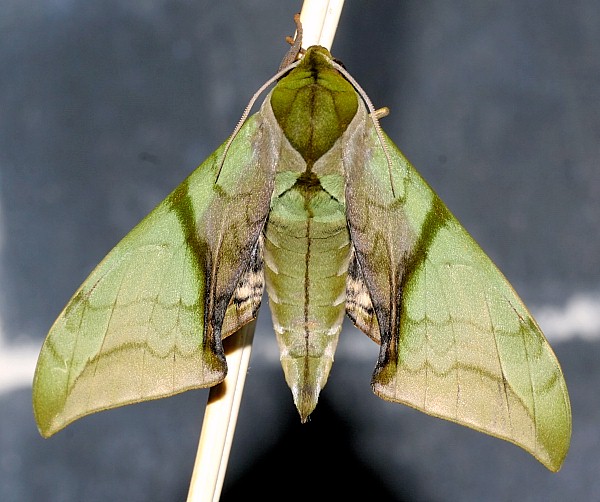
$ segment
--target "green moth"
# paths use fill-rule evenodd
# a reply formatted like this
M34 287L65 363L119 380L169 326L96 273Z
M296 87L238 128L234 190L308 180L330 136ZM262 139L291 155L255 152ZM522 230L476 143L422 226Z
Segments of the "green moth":
M356 82L323 48L316 45L278 74L279 79L257 113L244 120L231 137L146 217L101 262L74 295L52 327L40 353L33 384L33 409L41 434L48 437L84 415L130 403L168 396L190 389L213 386L224 379L227 369L221 341L255 318L266 286L285 377L303 422L313 410L328 377L345 312L356 326L381 346L371 384L376 395L518 444L554 472L560 468L569 447L572 424L569 397L559 363L539 328L505 278L380 128L375 110Z

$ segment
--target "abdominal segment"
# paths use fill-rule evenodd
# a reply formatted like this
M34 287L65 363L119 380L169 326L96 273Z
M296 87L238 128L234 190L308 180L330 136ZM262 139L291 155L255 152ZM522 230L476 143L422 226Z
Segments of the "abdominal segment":
M274 326L280 350L280 357L286 380L293 394L295 404L304 423L316 405L320 391L325 384L330 370L345 311L346 281L350 251L350 242L343 205L319 187L310 187L294 186L275 199L264 232L264 245L265 279Z

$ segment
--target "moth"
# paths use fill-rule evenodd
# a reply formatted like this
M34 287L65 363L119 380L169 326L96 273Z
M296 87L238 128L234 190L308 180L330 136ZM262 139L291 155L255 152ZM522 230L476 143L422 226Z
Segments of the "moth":
M247 111L233 135L128 234L89 275L51 327L40 353L33 384L33 411L41 434L48 437L84 415L118 406L168 396L191 389L214 386L225 378L227 367L221 341L255 318L266 287L284 373L302 422L312 413L329 373L345 314L381 348L371 382L375 395L516 443L554 472L560 468L570 444L571 413L566 384L558 362L542 332L506 279L379 126L378 114L358 84L324 47L312 46L301 56L296 47L258 111L250 117Z

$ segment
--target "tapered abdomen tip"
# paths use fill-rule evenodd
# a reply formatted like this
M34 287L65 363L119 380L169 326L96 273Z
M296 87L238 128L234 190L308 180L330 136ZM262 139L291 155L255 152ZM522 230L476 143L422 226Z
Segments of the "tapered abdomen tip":
M302 424L308 421L310 415L316 407L321 387L312 385L303 385L292 388L293 398L301 419Z

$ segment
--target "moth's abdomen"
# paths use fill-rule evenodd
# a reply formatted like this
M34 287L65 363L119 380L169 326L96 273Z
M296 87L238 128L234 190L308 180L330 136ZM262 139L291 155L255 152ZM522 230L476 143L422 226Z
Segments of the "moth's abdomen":
M307 190L297 186L287 191L275 200L264 233L265 280L284 373L302 420L306 420L317 404L318 396L328 377L345 311L346 281L350 249L350 243L343 206L320 188Z

